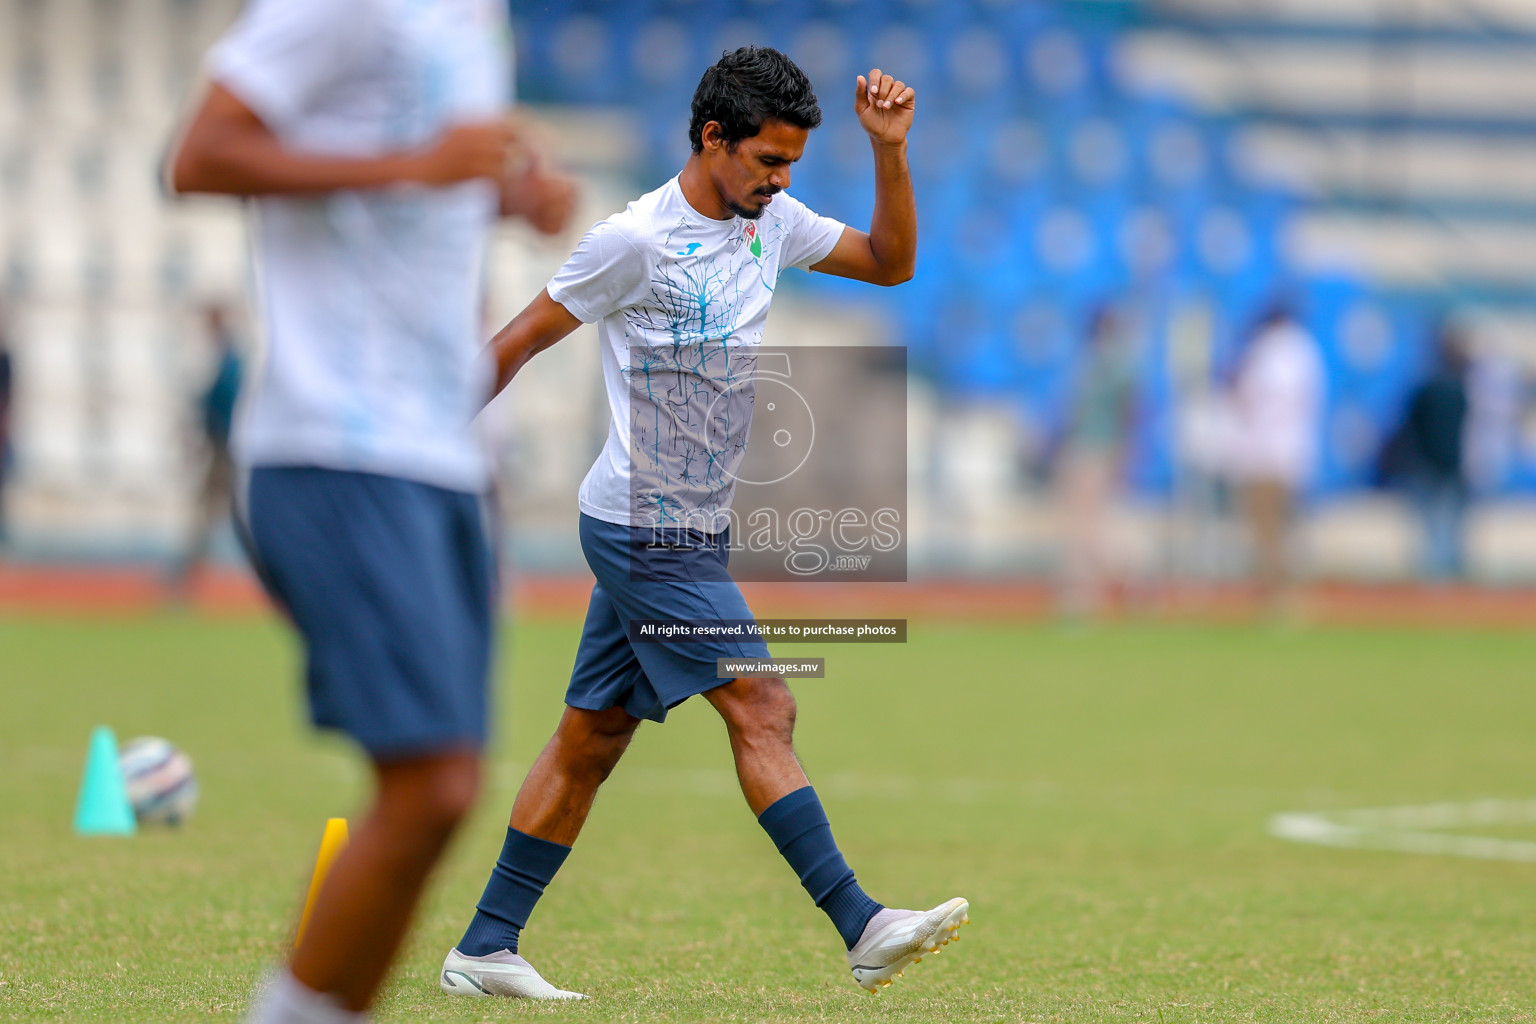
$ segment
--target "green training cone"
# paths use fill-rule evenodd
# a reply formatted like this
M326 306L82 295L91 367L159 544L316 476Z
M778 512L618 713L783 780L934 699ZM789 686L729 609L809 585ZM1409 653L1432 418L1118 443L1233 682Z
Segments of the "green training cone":
M82 835L133 835L136 831L136 819L129 801L119 761L118 746L113 732L108 726L98 726L92 733L74 819L75 832Z

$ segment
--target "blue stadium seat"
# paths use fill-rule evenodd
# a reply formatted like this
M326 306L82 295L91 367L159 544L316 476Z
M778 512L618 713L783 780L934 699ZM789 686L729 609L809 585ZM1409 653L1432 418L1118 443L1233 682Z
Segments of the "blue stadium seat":
M543 44L545 63L564 95L581 102L609 102L617 100L627 92L621 70L626 55L619 43L621 38L610 22L592 15L574 14L552 25L547 40Z
M817 18L804 22L788 33L789 40L785 52L800 65L811 81L825 107L835 94L836 82L850 82L857 73L858 59L853 43L853 35L848 28L834 21Z
M640 26L627 41L627 65L638 86L648 92L673 96L686 92L690 94L697 83L699 70L704 64L704 55L697 45L697 36L686 22L676 18L655 18Z

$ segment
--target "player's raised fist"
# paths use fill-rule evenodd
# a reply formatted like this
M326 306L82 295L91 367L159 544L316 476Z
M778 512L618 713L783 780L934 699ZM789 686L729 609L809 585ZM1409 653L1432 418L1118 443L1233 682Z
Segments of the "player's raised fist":
M503 183L502 214L509 216L522 216L536 231L546 235L556 235L564 231L575 209L579 193L575 181L564 174L546 169L541 161L533 161L525 173Z
M451 128L435 143L420 153L415 179L426 185L445 185L476 178L503 179L510 153L519 136L515 127L504 120L460 124Z
M857 76L856 85L855 110L861 124L873 141L889 144L904 142L910 129L915 109L915 91L904 83L873 68L867 76Z

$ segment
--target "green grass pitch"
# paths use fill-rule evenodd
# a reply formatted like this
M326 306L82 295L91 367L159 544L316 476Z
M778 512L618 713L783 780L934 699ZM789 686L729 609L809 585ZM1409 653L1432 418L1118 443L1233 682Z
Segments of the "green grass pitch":
M443 951L456 940L497 850L516 782L555 721L580 624L538 619L509 627L501 672L498 734L485 802L446 862L376 1017L382 1021L1481 1021L1531 1021L1536 1000L1536 865L1297 846L1267 836L1272 813L1528 796L1536 773L1536 637L1507 634L1129 626L1092 630L913 623L909 644L780 649L828 656L828 679L799 683L801 754L865 888L893 905L928 906L957 893L973 901L965 937L874 998L852 985L836 935L758 829L734 785L723 728L703 701L681 707L666 726L646 725L599 800L583 839L532 920L523 950L555 983L590 993L590 1003L560 1007L440 997L434 981ZM171 615L131 620L0 619L0 1019L90 1021L237 1020L254 980L282 951L327 815L352 815L364 790L359 762L340 741L315 739L301 723L294 645L276 622ZM199 768L204 802L188 827L125 839L76 839L68 825L89 731L110 723L121 738L160 733L187 748Z

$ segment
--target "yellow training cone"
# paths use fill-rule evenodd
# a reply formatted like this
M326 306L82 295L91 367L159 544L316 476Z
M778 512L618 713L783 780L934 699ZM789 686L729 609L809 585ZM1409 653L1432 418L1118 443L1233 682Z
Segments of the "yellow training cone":
M319 893L332 864L337 856L346 845L349 837L347 821L343 818L329 818L326 823L307 896L295 940L295 947L301 943L311 914Z

